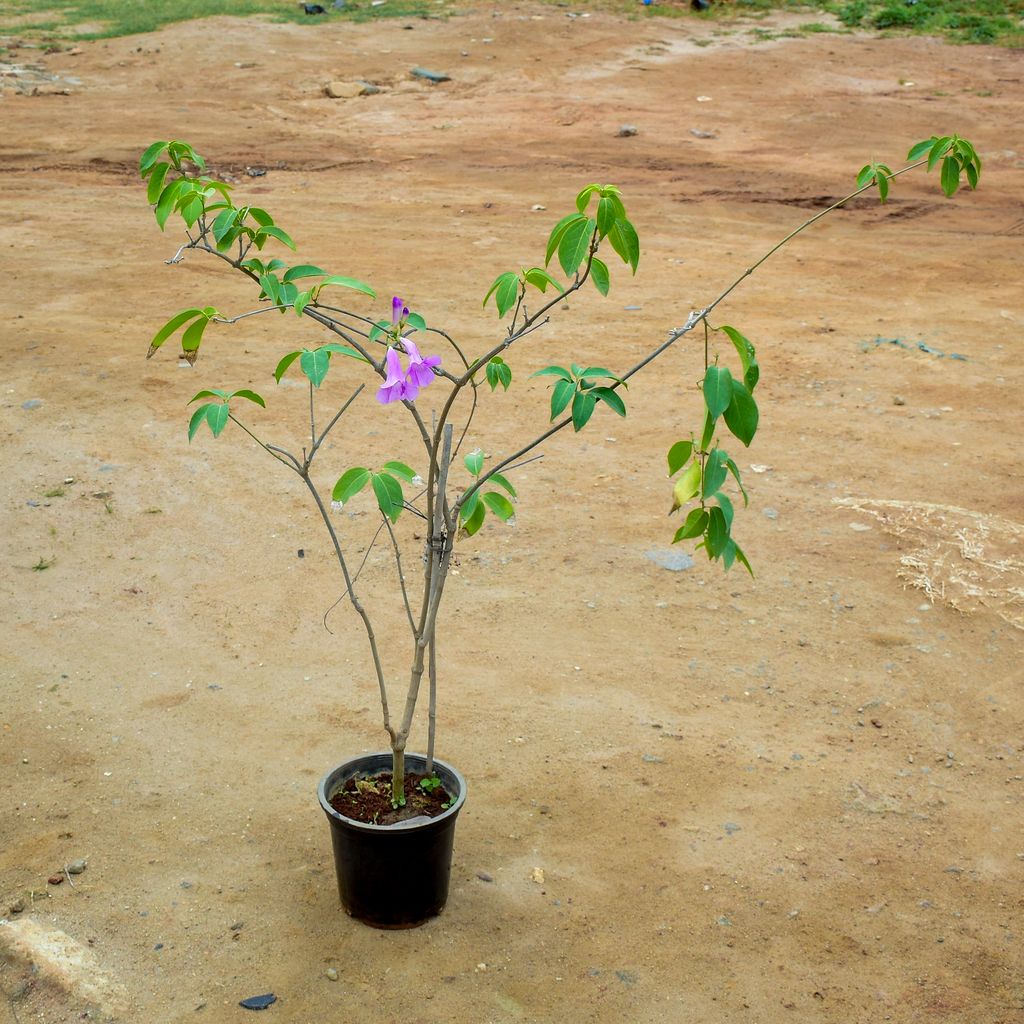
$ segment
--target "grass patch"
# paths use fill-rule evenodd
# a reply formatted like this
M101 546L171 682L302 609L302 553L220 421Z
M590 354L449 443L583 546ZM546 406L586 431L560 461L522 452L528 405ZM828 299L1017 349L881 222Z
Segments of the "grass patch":
M320 0L327 13L320 15L306 15L301 4L271 0L5 0L0 6L0 34L39 41L98 39L152 32L172 23L213 16L262 17L273 21L306 24L312 27L333 21L365 21L378 18L437 17L453 13L453 0L391 0L379 7L372 7L372 0L347 0L344 10L333 10L332 0Z

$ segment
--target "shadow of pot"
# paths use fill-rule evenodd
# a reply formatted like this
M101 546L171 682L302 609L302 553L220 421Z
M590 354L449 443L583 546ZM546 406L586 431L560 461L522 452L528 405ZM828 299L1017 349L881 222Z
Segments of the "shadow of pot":
M447 792L455 798L451 807L435 818L417 818L387 826L356 821L338 812L328 801L353 777L372 775L393 765L390 751L355 757L327 773L318 786L318 799L329 821L340 899L347 914L376 928L413 928L440 914L447 902L456 819L466 799L466 781L456 769L435 758L434 770ZM422 755L405 754L406 772L425 773L426 759Z

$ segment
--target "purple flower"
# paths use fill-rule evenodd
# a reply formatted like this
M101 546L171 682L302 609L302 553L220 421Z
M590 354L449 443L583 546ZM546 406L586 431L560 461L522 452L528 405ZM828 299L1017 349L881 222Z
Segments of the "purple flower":
M389 346L385 359L387 374L385 381L377 393L377 400L383 404L388 404L395 401L406 400L414 400L418 393L419 388L407 380L397 351Z
M402 321L409 313L409 309L404 305L404 301L399 297L395 296L392 301L392 325L396 325Z
M437 355L422 357L415 343L410 338L403 338L402 342L409 359L409 365L405 378L418 389L428 386L435 378L431 368L441 365L441 357Z

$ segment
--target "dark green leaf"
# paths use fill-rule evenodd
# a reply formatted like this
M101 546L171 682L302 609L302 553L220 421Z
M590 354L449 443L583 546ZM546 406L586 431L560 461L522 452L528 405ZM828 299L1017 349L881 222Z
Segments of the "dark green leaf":
M211 228L215 241L219 244L223 238L236 222L239 211L232 207L226 207L215 218Z
M259 279L263 295L267 297L274 306L280 305L280 283L274 274L270 273L264 273Z
M964 164L964 169L970 188L976 189L979 177L979 172L977 167L972 163L969 162Z
M571 223L558 244L558 256L560 265L567 276L571 276L575 274L587 255L595 226L593 219L585 218Z
M229 406L225 403L211 403L207 408L207 422L214 437L218 437L226 425L229 419Z
M577 392L572 402L572 419L574 431L578 432L584 427L591 417L596 405L596 400L592 392Z
M503 495L493 491L482 494L482 500L493 513L498 516L501 520L506 522L515 516L515 508L510 501Z
M732 380L732 399L724 414L724 419L729 430L747 446L749 446L757 430L759 414L756 402L746 387L738 381Z
M876 182L878 189L879 197L881 202L885 204L889 190L889 179L882 173L878 173L876 176Z
M706 536L706 544L709 555L713 558L717 558L721 556L729 539L729 528L721 508L714 507L709 510L709 519Z
M561 379L555 384L551 396L551 417L552 421L563 412L576 393L576 385L574 381Z
M690 460L693 450L693 442L689 440L676 442L670 449L667 456L668 466L668 475L673 476Z
M399 482L391 475L384 473L373 473L370 478L380 511L393 523L397 522L402 510L404 503L402 488Z
M733 379L731 373L727 367L708 366L702 388L707 409L712 418L716 419L725 412L732 400L732 393Z
M601 260L595 256L592 260L591 265L591 277L598 290L602 295L607 296L610 288L610 275L607 265Z
M370 471L362 467L354 467L347 470L336 483L332 492L332 497L334 501L346 502L362 490L371 477Z
M187 187L186 179L179 179L164 188L156 204L155 214L159 227L163 230L168 219L182 190Z
M702 496L706 499L720 489L727 477L727 468L725 463L728 456L721 448L715 448L709 453L705 462L702 486Z
M952 197L959 185L959 165L954 157L948 156L943 159L940 177L940 183L943 191L947 197Z
M712 496L714 500L718 503L722 510L729 528L731 530L734 517L734 509L731 501L722 491L717 491Z
M673 538L673 543L699 536L703 534L707 526L709 517L708 512L702 508L694 508L688 514L683 524L676 532Z
M512 376L510 367L499 357L493 357L488 363L486 367L486 377L493 392L500 383L506 392L510 384Z
M604 387L595 387L589 392L597 399L604 402L618 414L622 417L626 417L626 408L623 401L616 391L610 388Z
M951 137L943 137L935 140L929 154L928 168L929 172L934 166L949 150L951 143Z
M700 446L701 450L707 450L714 434L715 421L707 410L705 410L705 417Z
M600 238L604 238L609 232L615 224L617 217L616 201L609 197L602 197L599 202L597 213L597 224ZM621 207L621 201L617 204Z
M754 575L752 568L747 558L738 544L736 544L734 540L729 542L733 545L735 558L746 568L752 578Z
M258 224L263 227L271 226L274 222L272 217L266 210L255 207L248 207L248 215Z
M720 329L730 338L740 358L743 371L744 382L749 392L753 391L759 379L759 368L756 358L754 346L742 333L733 327L724 324Z
M464 522L470 520L473 516L479 503L480 495L479 489L474 489L467 497L464 496L464 501L459 510L460 519Z
M520 279L517 273L509 271L502 274L497 277L483 300L483 305L486 306L488 299L494 294L499 317L503 317L507 311L515 305L519 293Z

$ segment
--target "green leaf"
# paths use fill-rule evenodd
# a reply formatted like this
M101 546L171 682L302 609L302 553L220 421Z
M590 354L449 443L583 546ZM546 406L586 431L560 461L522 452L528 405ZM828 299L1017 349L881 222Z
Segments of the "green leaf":
M567 216L558 222L552 230L547 245L545 257L545 266L549 265L552 257L558 248L563 236L570 226L574 223L587 220L582 213L575 213Z
M602 367L588 367L584 369L580 369L574 366L578 377L590 384L592 378L607 378L621 383L625 387L629 386L620 378L609 370Z
M397 521L405 504L401 484L392 476L385 473L373 473L370 478L380 511L393 523Z
M293 307L295 302L299 296L297 286L291 283L286 284L282 283L278 295L278 304L282 307L280 311L283 315L286 311L286 307Z
M343 503L348 501L363 489L371 477L370 471L362 467L354 467L347 470L336 483L332 492L332 499Z
M558 417L565 409L576 393L576 382L562 379L556 383L551 394L551 421Z
M601 186L597 184L587 184L578 194L576 198L576 207L580 214L584 214L590 202L591 196L596 192L600 192Z
M164 188L156 204L155 214L158 225L163 230L168 219L181 192L188 184L185 179L180 178Z
M464 463L468 471L475 477L479 476L484 463L484 453L478 448L464 456Z
M187 227L192 228L203 214L205 209L205 204L201 194L195 194L183 205L179 205L179 211Z
M617 219L617 214L616 201L609 197L603 197L599 200L597 212L597 225L599 233L599 237L603 238L611 231L615 224ZM621 200L617 203L621 208Z
M728 470L733 476L744 499L744 506L748 505L749 501L747 493L742 484L740 473L738 467L733 459L727 457L725 464Z
M419 313L411 312L405 319L408 326L420 331L425 331L427 327L425 319Z
M696 496L700 487L701 467L699 462L695 460L689 466L673 487L673 503L670 513L675 511Z
M479 503L480 497L480 492L478 488L474 488L471 492L468 492L468 497L463 496L465 500L461 506L459 511L460 519L464 522L472 518Z
M259 280L262 290L262 294L275 306L280 305L280 283L273 273L266 273L260 276Z
M384 320L379 320L370 328L368 341L372 342L378 338L386 335L391 327L390 321Z
M964 169L969 185L972 190L976 188L979 178L979 169L972 163L969 162L964 164Z
M703 384L703 392L707 409L712 419L717 419L728 407L732 399L732 391L733 379L731 373L727 367L708 366Z
M499 357L493 357L488 363L486 367L486 375L492 391L493 392L500 383L506 392L510 385L512 378L512 373L511 369L505 361Z
M275 381L279 384L284 374L290 366L302 353L297 350L286 355L280 360L274 372Z
M225 403L211 403L207 408L206 420L214 437L218 437L226 425L229 419L229 406Z
M934 166L949 150L951 143L951 137L942 137L935 140L929 153L928 166L929 172Z
M715 448L708 454L704 467L701 495L706 499L719 490L726 479L728 474L726 465L727 453L719 448Z
M203 310L199 308L193 308L177 314L160 328L150 343L147 358L151 357L174 332L187 322L203 314Z
M543 268L534 267L524 272L524 278L526 282L539 289L542 293L546 293L546 288L550 285L560 292L564 292L563 286Z
M156 165L151 174L147 188L147 201L150 205L156 203L163 189L166 175L171 166L166 163L161 163Z
M729 528L721 508L714 507L709 510L709 519L705 542L709 554L713 559L721 556L729 539Z
M219 389L204 389L197 393L187 404L191 404L200 399L206 397L216 397L226 401L229 397L226 391Z
M599 400L604 402L620 416L625 418L626 414L626 408L623 401L616 391L610 388L604 387L594 387L589 393Z
M705 532L709 518L708 512L702 508L694 508L687 516L683 524L676 532L673 538L673 543L699 536Z
M376 293L374 289L366 283L350 277L342 275L330 275L321 282L319 286L321 289L329 286L338 286L348 288L366 294L372 298L376 298ZM294 243L289 243L294 250Z
M947 155L943 160L940 177L941 188L947 197L952 197L959 185L959 165L955 158Z
M473 536L482 526L486 517L486 508L482 501L475 501L473 507L472 513L463 520L463 528L467 536Z
M558 245L558 257L560 265L567 276L571 276L575 274L587 255L592 235L596 225L592 219L582 218L569 225Z
M862 167L857 176L856 183L858 188L862 188L869 183L874 175L873 166L869 164Z
M139 163L139 167L140 175L145 177L160 157L166 150L169 144L167 141L158 141L153 143L142 153Z
M520 284L519 274L509 271L498 276L487 293L483 301L484 308L493 293L499 317L503 317L509 309L513 307L518 299Z
M327 275L327 272L320 268L312 265L297 265L287 270L283 276L282 281L288 282L311 277L322 277Z
M331 342L324 345L320 346L321 350L331 353L335 353L344 355L365 363L367 360L359 351L349 346L334 342Z
M875 176L875 180L877 185L880 201L884 204L887 198L889 190L889 181L887 177L880 167Z
M218 246L230 229L234 226L240 211L230 206L221 211L214 220L211 227L211 231Z
M503 521L506 522L515 516L515 512L514 506L505 496L493 491L482 494L482 502L497 516Z
M190 442L193 438L201 423L206 419L207 413L212 403L207 403L197 408L193 413L190 419L188 430L188 438Z
M193 353L197 353L200 346L203 334L209 322L209 317L204 309L202 316L194 321L184 332L182 338L182 352L186 354Z
M740 358L743 371L744 382L749 392L753 391L759 379L759 366L757 362L753 344L739 331L733 327L724 324L719 330L725 333L731 340Z
M407 465L398 461L389 461L383 464L382 469L383 470L400 477L410 483L416 478L417 474Z
M500 473L494 473L490 478L490 482L496 485L503 487L511 496L515 500L518 496L516 490L504 475Z
M724 414L724 419L728 429L748 447L752 440L757 429L759 416L758 406L748 389L738 381L732 380L732 399Z
M300 357L300 367L303 373L312 383L315 387L319 388L329 369L329 354L322 347L314 350L303 350Z
M690 460L693 450L693 443L690 439L686 441L678 441L670 448L667 455L668 467L668 475L673 476Z
M631 266L634 276L637 270L640 254L638 237L634 227L628 220L618 218L607 236L613 248L623 261Z
M601 260L595 256L592 260L591 265L591 277L599 292L604 296L608 295L610 287L610 277L607 265Z
M572 408L572 419L574 431L578 432L584 427L591 417L596 405L596 400L592 392L578 391L573 399Z
M909 151L907 156L907 160L912 162L917 160L924 156L932 147L936 140L935 136L914 145Z
M709 412L705 408L705 417L700 446L701 450L707 450L714 435L715 421L711 416Z
M266 409L266 402L259 394L250 389L241 389L232 393L229 397L233 398L237 397L244 398Z
M722 509L724 515L729 529L731 530L734 517L734 509L731 500L722 491L717 491L712 496Z
M751 577L755 577L751 566L747 558L738 544L730 539L730 543L734 550L735 557L747 570Z
M314 292L317 290L313 288L299 294L294 300L293 307L297 316L301 317L306 306L313 301Z
M273 218L266 210L256 207L248 207L248 215L258 224L263 227L267 227L274 224Z
M296 247L295 243L285 231L276 225L268 225L260 228L254 238L255 243L258 249L262 249L266 237L271 237L280 241L294 251ZM326 280L323 284L330 283Z
M536 377L545 376L556 376L564 380L571 381L573 380L572 374L565 368L553 365L544 368L531 374L531 379Z

